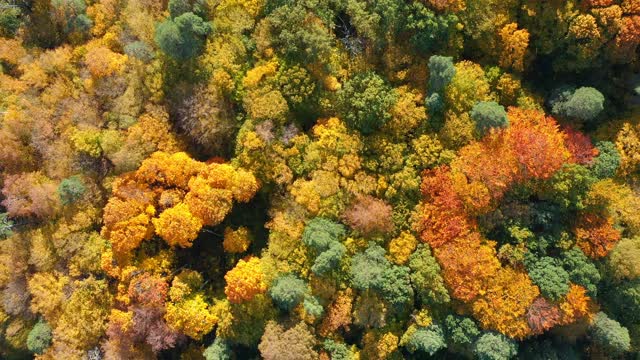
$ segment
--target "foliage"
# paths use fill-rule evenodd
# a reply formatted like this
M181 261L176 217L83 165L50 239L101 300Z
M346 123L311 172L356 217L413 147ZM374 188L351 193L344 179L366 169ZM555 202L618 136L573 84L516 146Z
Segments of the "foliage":
M604 312L599 312L595 317L591 327L592 340L611 354L619 354L628 351L630 348L630 339L628 330L616 321L609 318Z
M306 285L304 281L290 274L285 274L275 279L271 285L269 292L270 295L278 307L286 311L289 311L302 301L306 291Z
M476 130L482 138L491 128L503 128L508 126L508 120L506 112L502 106L495 102L479 102L471 109L470 116L476 124Z
M49 347L52 339L52 335L51 328L46 322L38 321L34 326L29 333L27 340L27 347L32 353L40 355Z
M162 50L170 56L178 60L187 60L194 57L201 52L204 45L204 40L208 34L212 31L212 26L195 14L190 12L185 12L178 16L166 20L158 25L156 30L155 41Z
M474 346L474 352L479 359L484 360L506 360L514 357L517 353L518 346L514 341L508 338L503 335L489 332L482 335L476 342Z
M396 96L394 92L385 82L380 76L372 72L357 74L357 75L347 81L338 93L338 106L342 110L343 118L348 126L357 130L364 134L369 134L377 130L391 119L390 109L396 100Z

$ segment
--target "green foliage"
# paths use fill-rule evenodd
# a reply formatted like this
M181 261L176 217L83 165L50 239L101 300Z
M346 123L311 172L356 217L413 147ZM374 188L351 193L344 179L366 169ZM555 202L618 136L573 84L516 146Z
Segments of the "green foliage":
M124 46L124 51L127 55L138 59L146 63L147 63L154 59L155 56L152 47L146 43L142 41L135 41L128 44Z
M353 285L356 289L364 291L370 289L378 288L383 282L383 277L387 268L391 265L385 256L385 250L380 246L371 244L363 253L359 253L354 256L351 261L350 275L351 275Z
M495 102L491 101L489 102L483 101L477 103L470 112L471 117L475 123L476 129L481 138L488 133L491 128L503 128L507 127L509 123L508 121L507 114L503 106Z
M12 235L12 229L14 225L13 221L9 219L8 214L6 213L0 213L0 239L3 239L8 237Z
M27 348L33 353L38 355L43 354L46 349L51 345L52 337L52 330L50 326L44 321L40 320L34 326L31 330L28 335L27 342Z
M330 354L332 360L351 360L354 355L350 349L343 343L340 343L330 339L326 339L323 344L323 348Z
M54 16L58 23L62 25L62 29L65 34L78 33L85 33L89 31L93 24L90 18L86 14L86 4L84 0L52 0L51 5L53 8Z
M586 122L594 121L604 109L604 96L597 89L590 87L582 87L576 90L567 90L561 91L559 95L552 101L552 110L553 114L565 117L574 118Z
M450 300L449 294L442 277L440 267L436 260L432 255L428 245L424 244L419 244L415 252L409 258L408 265L411 271L410 277L413 285L422 302L430 304L439 304L448 303Z
M442 93L444 90L451 82L456 73L456 70L453 62L453 58L439 55L434 55L429 58L428 69L429 67L429 78L428 89L430 94L438 93Z
M345 236L346 232L344 226L325 218L317 217L308 222L305 227L302 237L302 241L306 246L310 247L316 251L321 252L329 249L330 245L335 242L339 242Z
M581 285L586 288L591 296L595 296L597 293L597 286L601 279L600 273L593 262L578 248L573 248L563 253L562 258L562 264L564 268L568 273L571 282Z
M603 312L599 312L595 317L591 325L590 330L593 342L611 354L620 354L630 350L630 338L628 330L615 320L611 319Z
M446 333L450 343L456 346L461 346L466 347L472 345L476 340L480 334L480 331L475 323L471 318L452 315L447 315L444 324Z
M423 352L432 356L440 350L446 347L446 343L442 329L437 325L432 325L426 328L420 327L417 329L410 329L402 338L401 342L407 349L410 353L419 352Z
M316 1L308 6L302 1L296 1L279 7L273 10L264 21L272 36L268 41L281 53L287 58L308 62L327 57L335 40L329 31L326 16L331 14L323 14L326 9Z
M285 274L275 279L269 291L270 295L278 307L286 311L289 311L295 307L304 297L306 290L306 286L305 282L294 275L290 274Z
M306 296L303 302L303 306L305 311L309 314L317 318L321 317L324 313L324 309L316 297L312 296Z
M625 279L632 280L640 277L640 236L629 239L625 238L618 242L613 250L608 257L608 261L613 277L617 279Z
M159 47L168 55L177 60L182 61L190 59L199 54L202 50L206 36L212 32L212 26L208 23L198 16L191 12L186 12L175 18L168 19L158 25L156 29L155 40Z
M549 299L556 301L561 299L569 290L569 282L570 278L568 273L563 268L558 260L550 257L544 257L539 259L534 260L527 266L529 275L531 279L540 289L541 294Z
M479 360L507 360L515 357L518 352L518 346L515 341L501 334L489 332L482 335L476 342L474 346L474 352Z
M21 10L16 6L11 7L6 7L0 10L0 36L9 37L14 37L16 34L22 23L21 14Z
M232 360L232 350L228 343L224 339L217 337L210 346L207 347L203 353L204 358L207 360Z
M558 171L546 182L542 184L540 196L541 198L555 203L559 205L564 209L571 210L582 210L586 207L584 201L591 186L595 181L590 171L584 166L577 164L566 164Z
M84 184L80 176L72 176L61 181L58 187L58 195L63 205L68 205L74 203L82 198L86 190L86 186Z
M337 267L345 253L347 249L339 242L345 236L346 232L344 226L325 218L317 217L308 222L302 235L302 242L316 252L317 256L311 269L316 275L325 275Z
M342 114L342 118L348 126L359 131L364 134L369 134L377 130L391 118L390 108L395 102L397 97L394 91L380 76L373 72L367 72L358 74L346 82L338 94L338 106Z
M459 20L457 16L451 13L445 14L437 14L420 2L413 2L407 5L404 27L406 31L412 34L410 38L411 43L419 54L427 54L447 46L450 38L456 30L456 26Z
M594 160L591 166L591 171L596 178L601 179L609 178L614 176L621 163L621 157L614 143L607 141L601 141L596 144L599 154Z

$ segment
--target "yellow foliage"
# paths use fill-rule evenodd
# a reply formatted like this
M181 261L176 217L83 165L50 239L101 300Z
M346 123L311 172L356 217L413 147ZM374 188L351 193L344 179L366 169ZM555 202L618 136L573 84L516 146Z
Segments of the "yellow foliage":
M203 336L209 333L218 322L218 318L210 311L209 306L204 300L202 295L198 294L193 297L187 299L176 303L171 302L167 303L165 316L164 317L168 325L172 328L196 340L201 340Z
M254 68L248 71L243 79L243 86L248 89L256 88L263 79L267 77L275 75L278 69L278 64L277 60L273 59L272 60L263 64L255 66Z
M233 195L230 190L223 188L216 188L209 185L207 180L201 177L194 177L189 183L190 190L185 197L184 202L188 207L192 214L198 218L204 225L211 226L219 224L222 221L232 208L232 199Z
M128 58L127 55L118 54L103 46L99 47L96 47L89 49L85 57L85 62L89 71L93 77L98 78L119 74L123 71Z
M152 154L149 158L145 160L136 172L136 177L147 184L158 184L165 187L170 187L174 186L179 188L186 189L191 178L206 168L205 164L192 159L189 155L183 152L179 152L174 154L169 154L162 152L157 152Z
M630 175L640 169L640 124L633 125L630 123L625 123L616 138L616 146L621 158L620 172L624 175Z
M241 253L247 251L251 243L251 237L249 231L246 227L241 227L236 230L227 227L224 232L224 237L223 246L225 251L231 253Z
M32 297L31 302L31 310L35 313L43 314L42 315L50 325L55 326L59 317L61 316L63 307L67 300L65 292L65 287L70 284L70 279L63 275L56 273L36 273L30 278L28 283L29 291Z
M418 242L416 238L410 232L404 231L398 236L390 241L389 246L389 252L391 260L395 263L399 265L406 263L410 256L415 250L417 246Z
M227 284L225 288L225 293L228 299L232 303L240 303L251 300L255 295L263 293L267 290L267 286L264 280L264 275L261 268L261 262L259 258L254 257L250 257L245 260L239 260L235 267L225 275L225 280Z
M191 247L193 240L197 237L199 232L203 225L200 219L194 216L190 211L188 206L184 203L181 203L162 212L158 218L154 218L153 222L156 234L163 238L170 246Z
M498 32L501 39L502 47L502 51L500 55L500 66L504 68L512 68L516 71L520 72L524 70L524 59L529 43L529 32L525 29L518 30L518 23L511 23L506 25Z
M538 287L533 284L527 274L520 272L508 267L499 269L496 275L489 280L488 287L484 295L477 299L473 304L473 313L483 327L488 330L494 330L513 338L522 339L532 333L526 318L527 309L540 294Z

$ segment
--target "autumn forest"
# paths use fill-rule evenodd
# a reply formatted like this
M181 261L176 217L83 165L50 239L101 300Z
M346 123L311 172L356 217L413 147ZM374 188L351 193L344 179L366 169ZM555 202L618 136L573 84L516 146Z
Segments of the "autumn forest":
M502 360L640 359L640 0L0 0L0 359L105 360L153 359L190 360L344 360L459 359Z

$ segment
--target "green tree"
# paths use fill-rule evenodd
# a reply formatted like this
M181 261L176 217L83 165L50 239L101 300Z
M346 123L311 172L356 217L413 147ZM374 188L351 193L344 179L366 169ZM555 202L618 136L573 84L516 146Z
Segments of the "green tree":
M499 333L487 332L480 337L476 342L474 346L474 352L479 360L507 360L515 357L518 352L518 344L513 340Z
M62 180L58 188L58 195L63 205L67 205L71 204L82 198L86 190L86 187L83 182L80 176L76 175Z
M547 298L555 301L560 300L569 290L569 275L563 268L558 260L550 257L543 257L529 262L527 268L532 281L540 288L540 292Z
M605 313L599 312L595 317L591 325L590 331L593 342L609 353L614 355L623 353L629 351L631 346L629 333L627 329L614 320L609 318Z
M489 132L490 128L506 128L509 124L507 114L503 106L493 101L482 101L475 104L469 115L475 123L477 133L482 137Z
M170 18L159 24L156 29L155 40L159 47L167 54L177 60L185 61L192 58L200 53L203 47L206 38L212 31L212 26L208 23L198 16L191 12L186 12L175 18Z
M217 337L211 345L207 347L203 353L204 358L207 360L232 360L232 350L229 344L223 338Z
M0 10L0 36L9 37L14 37L22 23L21 16L21 10L16 6L9 6L8 5L4 8Z
M304 298L307 288L305 282L294 275L290 274L285 274L275 279L269 291L270 295L278 307L284 310L289 311L295 307Z
M591 170L594 176L599 179L603 179L613 177L616 173L621 163L621 157L614 143L607 141L601 141L596 144L599 154L594 160L591 166Z
M469 347L474 343L480 334L480 331L475 323L471 318L452 315L448 315L445 320L444 324L447 337L452 345L456 347Z
M429 304L439 304L448 303L450 300L449 294L441 274L441 269L435 258L432 256L430 248L425 244L419 244L415 252L409 258L408 265L411 271L410 275L411 281L417 293L422 301Z
M38 355L44 353L47 348L51 345L52 337L52 330L50 326L44 321L40 320L34 326L29 333L27 339L27 348L33 353Z
M345 227L342 225L325 218L317 217L308 222L302 234L302 243L314 250L317 256L311 269L314 274L320 275L324 275L336 268L346 252L346 248L340 242L346 233Z
M411 329L407 331L401 340L401 344L403 344L409 352L413 353L417 351L426 353L432 356L440 350L446 347L446 344L443 331L438 325L431 325L428 327L420 327L417 329Z
M573 248L562 253L562 264L565 270L568 272L571 282L578 284L586 288L591 296L595 296L597 293L597 286L601 279L600 273L593 262L578 248Z
M397 97L394 91L390 86L386 84L385 80L374 72L358 73L357 75L345 82L344 87L338 92L338 105L343 119L348 126L359 131L364 134L369 134L377 130L389 120L392 116L390 110L395 103Z
M551 102L553 114L565 117L574 118L582 121L589 122L597 118L604 109L604 96L597 89L590 87L582 87L576 90L568 89L561 91Z
M8 237L12 235L12 229L14 225L13 221L10 220L7 213L0 213L0 239L3 239Z
M448 45L449 39L457 31L458 17L451 13L437 14L420 2L412 2L406 6L405 15L404 30L411 34L409 40L416 51L420 54L427 54L432 51L439 49L444 48Z

